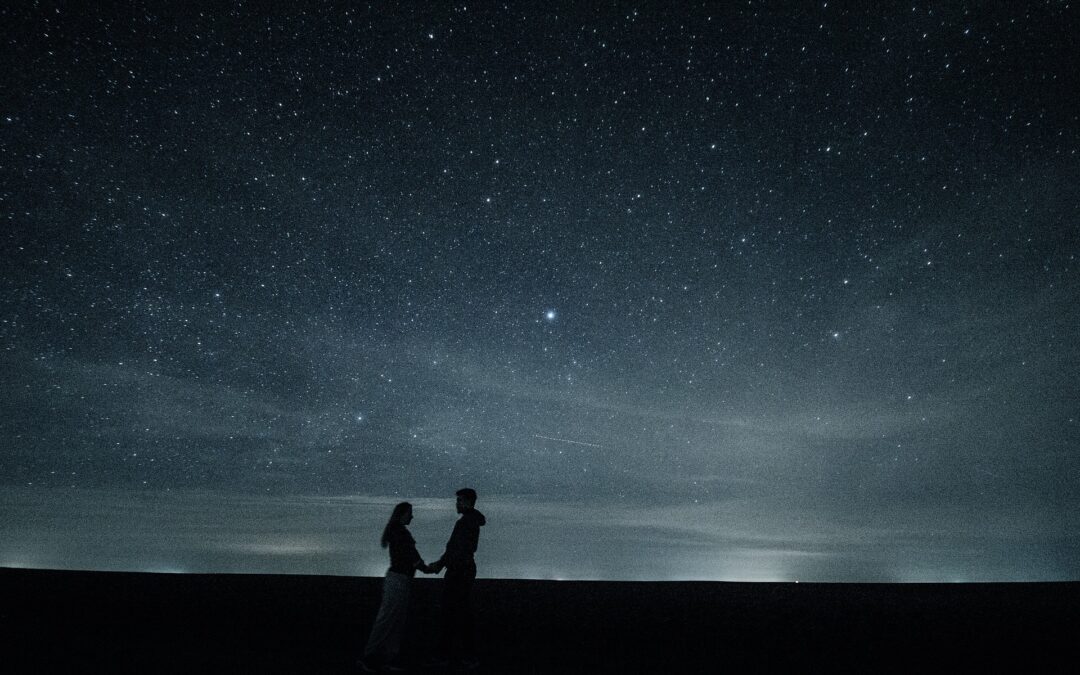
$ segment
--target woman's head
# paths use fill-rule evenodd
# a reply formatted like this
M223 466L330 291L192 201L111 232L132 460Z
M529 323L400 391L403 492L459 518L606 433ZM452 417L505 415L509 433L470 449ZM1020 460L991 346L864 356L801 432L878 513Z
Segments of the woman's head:
M412 519L412 505L408 502L401 502L395 506L390 518L390 522L397 522L408 526Z
M406 527L412 520L412 505L408 502L401 502L395 506L382 534L381 541L381 546L386 549L389 544L389 532L391 527L396 523Z

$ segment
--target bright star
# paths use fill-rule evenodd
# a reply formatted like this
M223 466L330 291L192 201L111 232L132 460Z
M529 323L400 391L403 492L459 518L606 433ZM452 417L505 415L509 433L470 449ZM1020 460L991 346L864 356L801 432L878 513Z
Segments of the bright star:
M553 310L548 310L545 314L545 318L549 321L553 321L556 317L556 312Z

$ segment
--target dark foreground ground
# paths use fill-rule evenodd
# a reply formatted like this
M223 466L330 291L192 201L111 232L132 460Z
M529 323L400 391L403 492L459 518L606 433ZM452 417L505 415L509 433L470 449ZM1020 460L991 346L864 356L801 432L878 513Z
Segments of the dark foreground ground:
M925 672L988 667L1001 673L1015 664L1030 672L1073 672L1080 615L1080 584L834 584L570 582L479 580L474 592L483 673L562 672L652 673L839 670ZM0 569L0 669L4 672L155 672L348 673L363 643L379 602L381 579L310 576L187 575L74 572ZM416 580L406 650L417 664L425 660L435 636L440 579L422 578ZM450 672L416 668L417 673Z

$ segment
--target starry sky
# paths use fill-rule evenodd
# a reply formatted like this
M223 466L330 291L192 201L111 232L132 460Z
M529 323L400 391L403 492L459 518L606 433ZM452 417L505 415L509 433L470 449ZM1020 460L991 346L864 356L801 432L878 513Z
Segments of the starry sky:
M1080 136L1078 12L1074 2L872 4L835 2L376 3L219 6L207 14L184 3L125 3L117 8L31 2L0 7L0 245L0 565L93 569L382 574L386 555L374 542L394 502L413 500L421 554L436 558L453 523L453 490L472 485L489 520L478 556L481 576L542 578L887 581L1078 579L1080 575Z

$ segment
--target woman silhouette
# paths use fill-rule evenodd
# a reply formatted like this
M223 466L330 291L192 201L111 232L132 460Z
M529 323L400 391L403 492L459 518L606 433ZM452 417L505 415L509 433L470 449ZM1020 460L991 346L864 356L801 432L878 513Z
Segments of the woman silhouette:
M406 501L395 506L381 537L381 546L389 549L391 565L385 576L381 604L363 655L358 664L362 672L376 672L376 667L385 666L395 669L406 619L410 583L417 569L427 572L429 569L416 550L415 541L406 527L412 520L412 505Z

